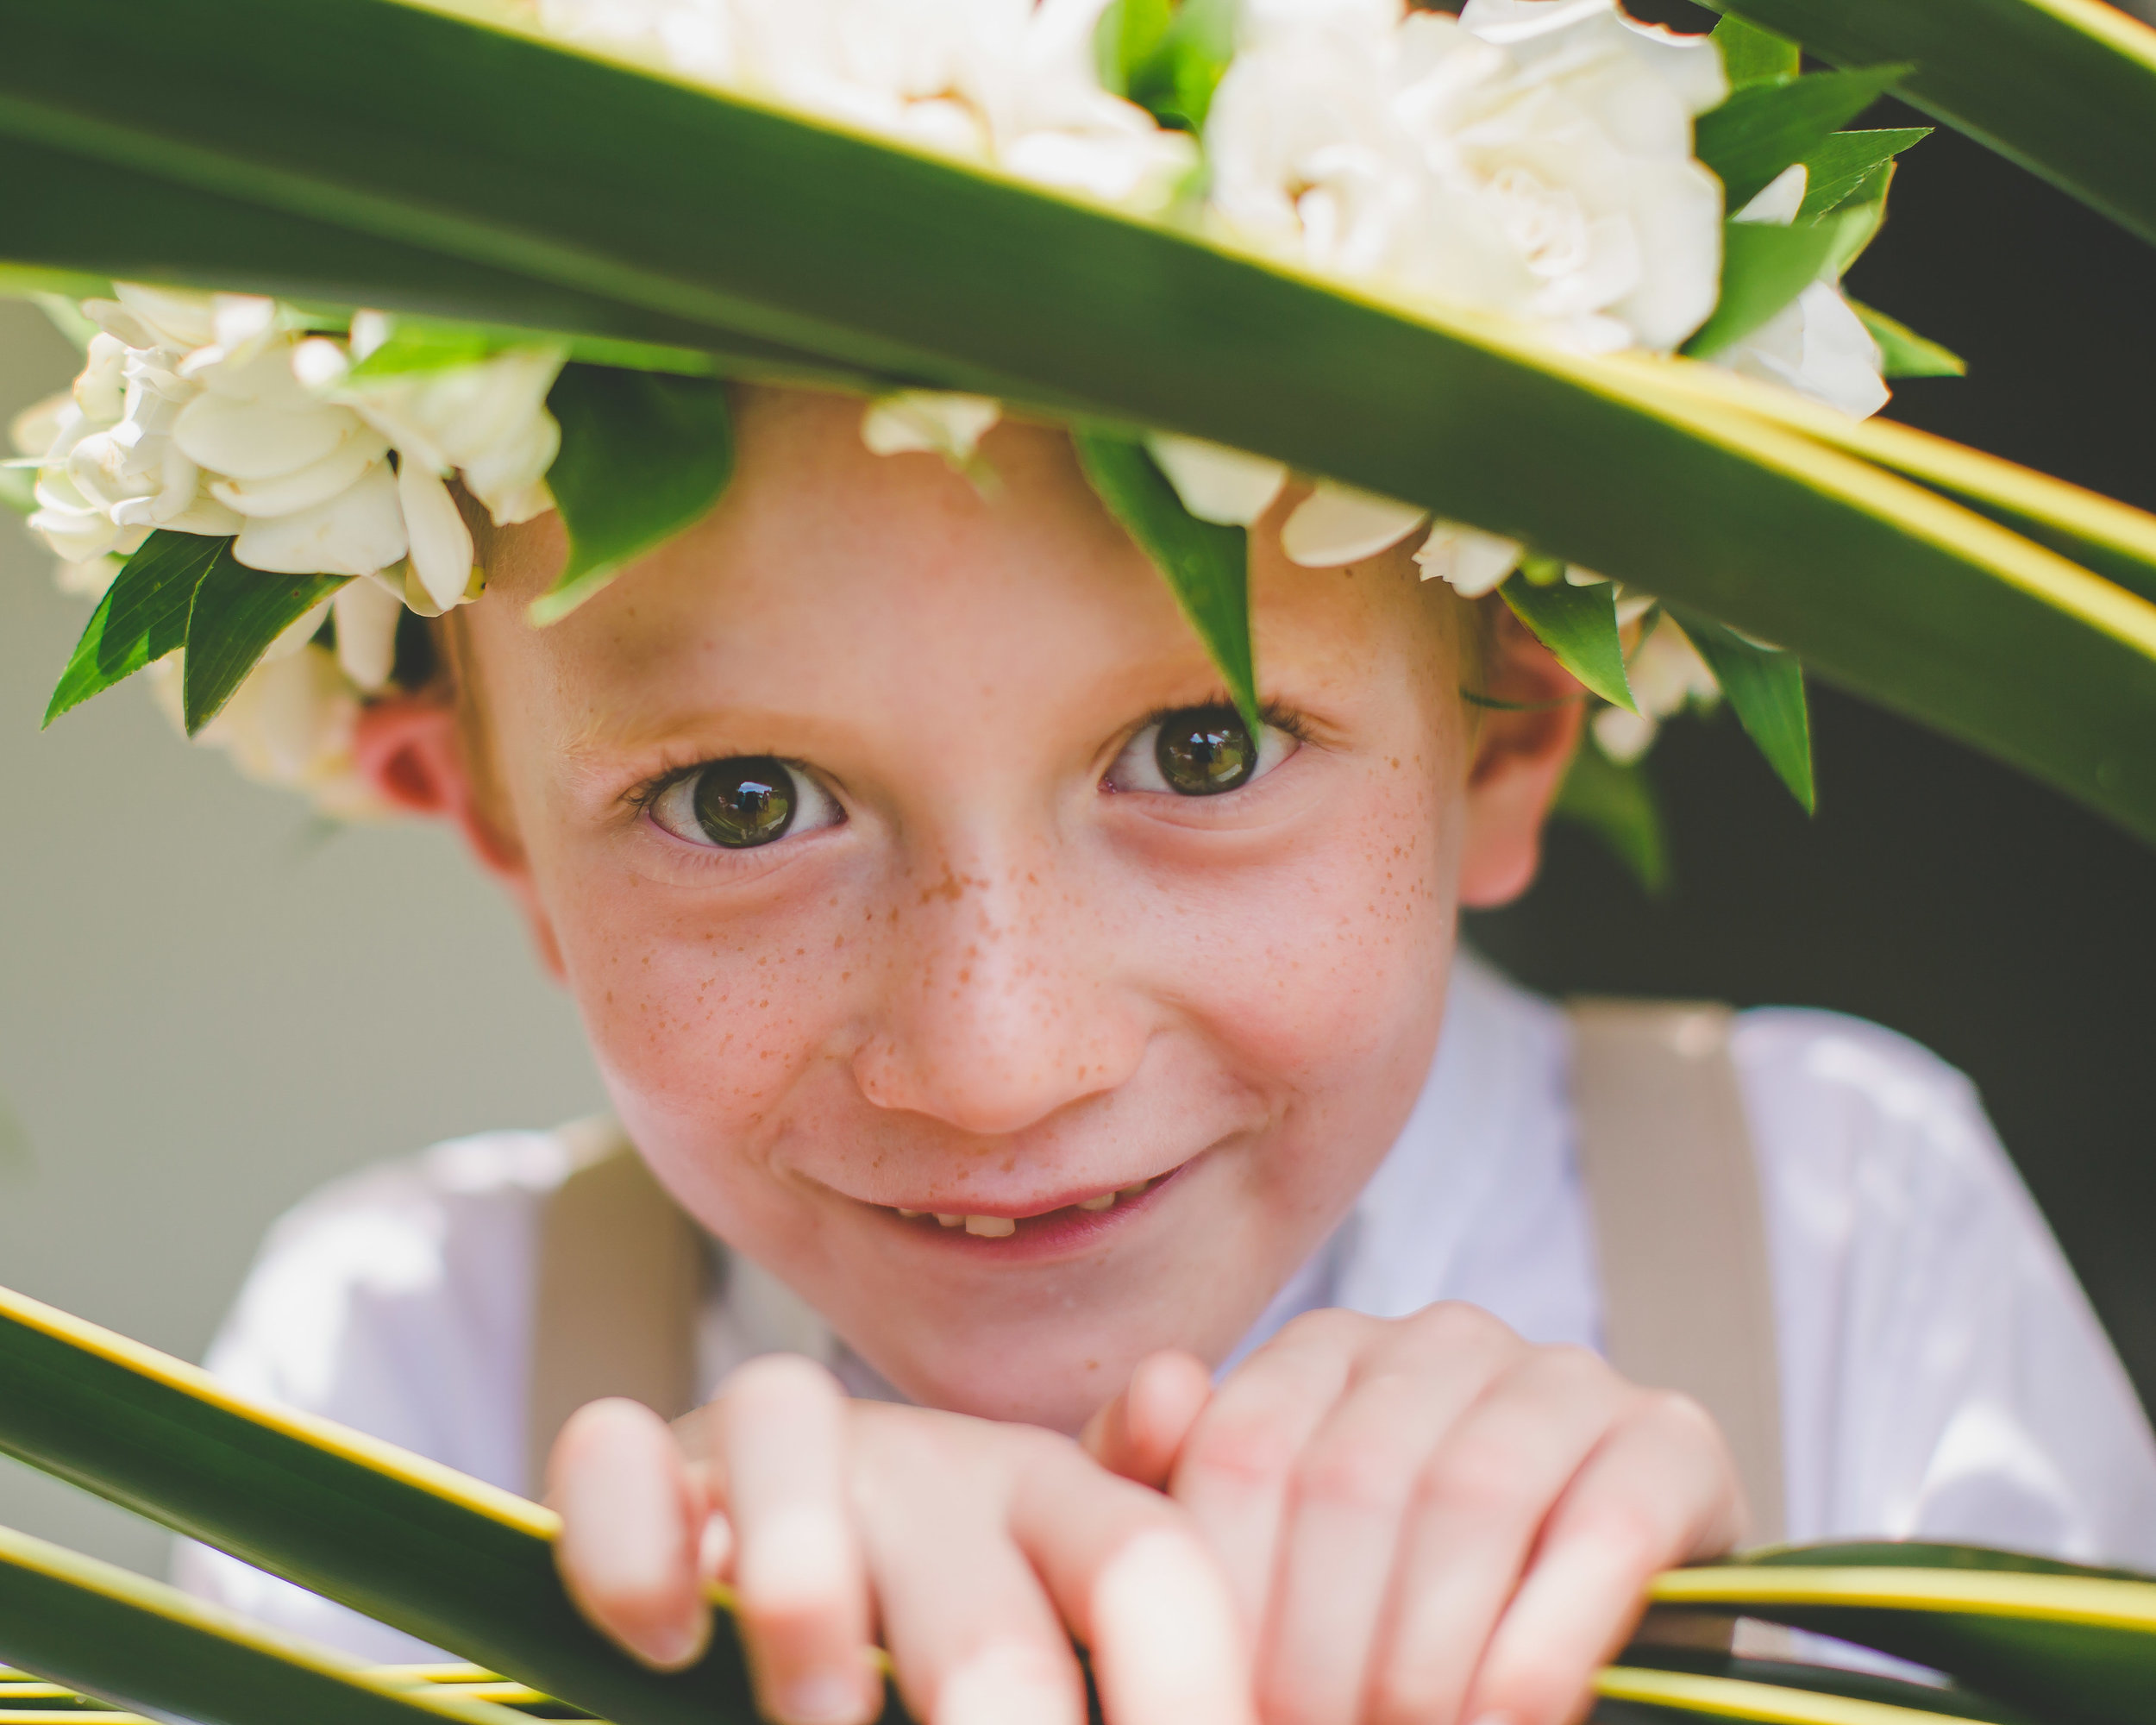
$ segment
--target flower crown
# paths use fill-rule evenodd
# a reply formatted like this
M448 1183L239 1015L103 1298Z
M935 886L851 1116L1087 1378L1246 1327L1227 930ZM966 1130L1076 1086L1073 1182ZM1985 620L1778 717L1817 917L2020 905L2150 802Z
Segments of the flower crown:
M1955 357L1843 293L1839 278L1879 228L1896 160L1925 129L1840 130L1909 68L1802 73L1795 42L1730 16L1706 38L1635 23L1610 0L1470 0L1457 18L1377 0L534 0L527 21L553 40L1160 223L1395 304L1480 317L1507 340L1564 355L1690 357L1852 422L1886 402L1885 377L1959 373ZM62 560L61 585L101 602L47 718L147 666L189 735L226 746L250 775L307 789L331 813L362 812L349 747L361 704L429 674L424 620L476 598L485 581L453 484L499 525L560 510L572 545L569 567L535 615L557 618L718 499L732 467L720 361L634 344L121 282L101 297L47 303L86 347L74 389L16 420L34 529ZM1594 744L1574 769L1578 808L1610 810L1608 781L1646 750L1661 719L1724 697L1806 806L1813 793L1801 673L1795 656L1504 536L1318 475L1281 529L1292 562L1335 568L1416 538L1415 561L1469 598L1495 591L1592 693ZM1289 481L1285 463L1169 431L1121 434L1073 424L1088 477L1172 583L1248 717L1257 710L1242 576L1244 536ZM905 388L870 398L862 435L876 453L933 452L965 468L1002 407L987 395Z

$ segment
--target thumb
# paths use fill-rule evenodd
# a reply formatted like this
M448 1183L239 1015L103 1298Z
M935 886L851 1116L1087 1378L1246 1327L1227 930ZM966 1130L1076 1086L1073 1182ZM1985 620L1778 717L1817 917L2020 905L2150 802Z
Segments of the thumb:
M1093 1415L1081 1438L1092 1457L1110 1471L1155 1490L1165 1489L1185 1440L1213 1396L1209 1371L1195 1356L1180 1350L1163 1350L1141 1358L1123 1391Z

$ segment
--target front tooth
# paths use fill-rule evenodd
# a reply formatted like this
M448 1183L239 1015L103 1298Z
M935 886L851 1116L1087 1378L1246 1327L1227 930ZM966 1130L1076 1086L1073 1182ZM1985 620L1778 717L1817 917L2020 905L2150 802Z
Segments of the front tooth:
M910 1209L900 1207L895 1211L901 1218L909 1220L920 1218L925 1213L920 1210Z
M1017 1229L1015 1220L1010 1218L982 1215L968 1215L964 1218L965 1230L970 1234L988 1238L1004 1238L1013 1234Z
M1079 1201L1077 1207L1082 1210L1095 1212L1105 1211L1113 1206L1119 1195L1113 1191Z
M959 1226L966 1220L962 1215L937 1213L935 1217L939 1225L945 1228L955 1228Z
M1151 1182L1147 1179L1141 1179L1119 1189L1117 1196L1134 1196L1144 1193Z

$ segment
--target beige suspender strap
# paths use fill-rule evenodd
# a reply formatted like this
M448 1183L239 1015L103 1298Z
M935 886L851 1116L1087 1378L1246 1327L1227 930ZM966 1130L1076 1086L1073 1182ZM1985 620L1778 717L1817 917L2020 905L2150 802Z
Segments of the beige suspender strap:
M1595 1225L1604 1298L1605 1334L1610 1362L1633 1382L1687 1393L1714 1414L1730 1444L1752 1509L1755 1540L1771 1544L1782 1539L1785 1513L1777 1334L1759 1182L1728 1040L1732 1013L1720 1005L1589 1000L1573 1003L1574 1091L1580 1163Z
M561 1129L571 1151L573 1170L545 1201L537 1236L530 1387L527 1398L528 1478L535 1496L542 1484L548 1452L568 1415L587 1402L612 1395L640 1401L671 1420L695 1405L696 1321L708 1264L704 1235L656 1183L612 1121L599 1119Z

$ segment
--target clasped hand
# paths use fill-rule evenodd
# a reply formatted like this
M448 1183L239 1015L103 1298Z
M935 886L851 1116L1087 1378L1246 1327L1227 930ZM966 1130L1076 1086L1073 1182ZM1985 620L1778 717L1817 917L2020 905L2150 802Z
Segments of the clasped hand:
M1076 1441L1041 1429L846 1398L827 1371L797 1356L758 1358L733 1373L709 1406L670 1428L637 1403L598 1402L571 1420L553 1453L549 1496L564 1517L559 1560L570 1591L592 1622L646 1663L672 1668L696 1658L711 1630L704 1582L732 1587L762 1709L783 1725L862 1725L881 1708L881 1640L907 1709L930 1725L1083 1725L1085 1697L1072 1640L1088 1647L1109 1725L1565 1725L1585 1711L1592 1674L1632 1630L1646 1582L1658 1569L1726 1552L1741 1537L1745 1510L1727 1446L1696 1403L1629 1385L1584 1350L1530 1346L1476 1308L1446 1303L1395 1321L1328 1310L1300 1317L1215 1387L1193 1356L1153 1354Z

